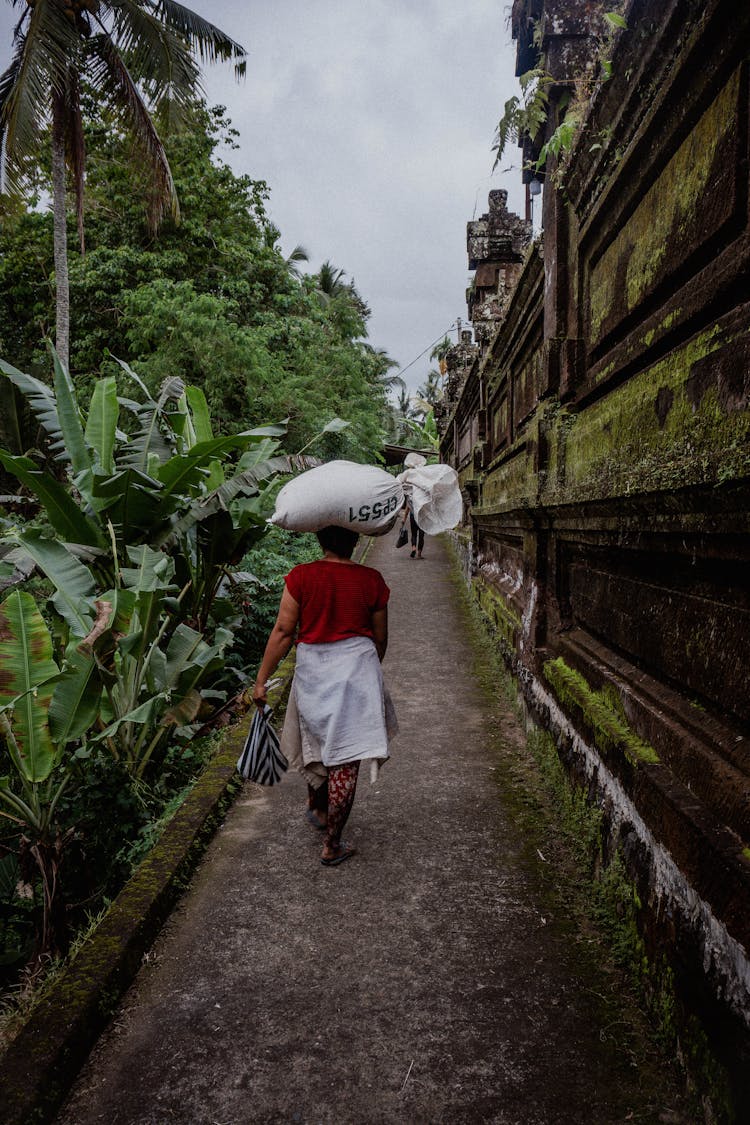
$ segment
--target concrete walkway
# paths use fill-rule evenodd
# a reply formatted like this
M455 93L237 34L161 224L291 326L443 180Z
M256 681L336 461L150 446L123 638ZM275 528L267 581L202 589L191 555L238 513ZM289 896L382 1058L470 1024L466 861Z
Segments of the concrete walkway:
M428 539L425 560L412 560L389 541L378 542L368 561L381 568L392 588L390 647L385 666L402 726L391 760L373 788L364 772L346 835L360 854L336 869L320 867L320 837L303 819L304 784L294 775L269 792L249 785L214 841L186 897L174 915L58 1120L64 1125L184 1122L199 1125L258 1123L490 1122L547 1125L551 1123L681 1122L690 1120L616 973L606 966L594 936L569 917L562 869L518 828L519 795L509 789L522 738L515 719L488 700L472 674L473 654L443 544Z

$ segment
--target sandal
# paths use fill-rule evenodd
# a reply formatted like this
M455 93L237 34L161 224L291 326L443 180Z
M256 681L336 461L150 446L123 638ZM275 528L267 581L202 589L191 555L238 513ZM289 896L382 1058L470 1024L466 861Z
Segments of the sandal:
M321 864L324 866L334 866L343 862L347 859L356 854L356 848L347 844L342 842L338 847L338 853L334 856L330 858L321 858Z

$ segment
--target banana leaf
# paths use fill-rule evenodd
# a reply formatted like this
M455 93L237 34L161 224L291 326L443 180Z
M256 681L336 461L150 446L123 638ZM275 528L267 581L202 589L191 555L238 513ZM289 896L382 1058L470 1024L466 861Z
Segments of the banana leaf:
M139 725L147 724L154 718L154 714L167 698L166 693L159 693L125 714L117 718L104 729L96 734L90 741L98 743L114 736L123 724L128 723Z
M261 462L254 467L235 474L223 482L212 492L191 504L186 513L173 524L170 532L171 538L185 533L191 528L221 511L228 511L235 500L240 497L250 498L257 497L260 484L268 480L276 473L284 473L288 471L287 457L279 456Z
M200 569L206 585L210 588L213 574L217 583L220 579L222 568L228 564L234 555L236 547L236 538L232 518L227 511L218 511L211 517L200 522L198 526L198 544L200 556Z
M166 683L171 686L175 686L181 675L191 664L194 656L201 645L205 643L200 633L181 622L177 627L168 644L166 654L167 658Z
M181 457L175 457L161 466L159 477L165 487L167 493L190 490L201 476L205 476L206 467L215 461L221 459L236 450L240 450L244 452L254 445L261 444L267 450L266 439L284 431L282 426L260 427L234 434L199 442Z
M165 414L165 408L170 401L178 402L185 392L184 382L177 377L168 378L162 385L158 399L154 400L146 386L126 362L118 359L117 361L123 369L140 387L147 399L145 405L135 408L140 424L140 429L132 438L123 457L118 459L118 463L145 471L149 466L149 456L156 453L160 462L168 461L174 454L174 444L170 437L163 432L162 426L170 426Z
M153 644L162 619L164 596L176 590L174 583L174 560L162 552L153 550L145 544L138 547L128 547L127 551L130 561L135 563L135 567L123 567L120 572L124 586L135 594L136 615L132 619L129 632L119 643L120 650L135 659L140 659Z
M85 439L81 416L74 387L67 368L61 363L57 354L53 348L54 385L61 436L61 440L55 444L66 452L74 473L77 474L91 468L91 459Z
M159 391L159 396L157 400L157 405L162 412L170 402L178 403L185 393L185 385L182 379L178 376L172 376L164 379Z
M106 474L112 474L114 470L114 457L119 409L117 398L116 381L112 375L97 381L90 403L84 437L87 443L96 452L100 468Z
M151 650L146 671L146 687L150 694L166 691L169 687L167 675L167 660L166 653L160 648L156 647Z
M136 384L143 393L148 403L156 405L146 385L137 374L129 365L127 362L115 357L116 361L125 372ZM134 406L140 407L140 404L133 403Z
M209 466L213 461L206 456L204 464L198 457L193 457L193 449L188 453L174 456L169 460L160 465L158 471L159 479L166 495L188 495L195 494L200 484L205 484L210 472Z
M170 725L185 726L192 722L197 715L203 701L201 694L196 690L191 690L180 700L169 707L164 713L161 719L160 726L166 726Z
M208 475L205 479L204 486L207 492L211 492L223 484L226 478L223 466L220 460L214 459L208 463Z
M192 415L193 424L195 435L195 442L204 442L213 440L214 436L211 424L209 411L205 395L201 388L188 385L185 390L186 399Z
M121 568L121 578L126 588L133 589L138 593L159 590L165 591L172 588L174 575L174 560L162 551L152 550L146 543L138 546L128 546L127 551L128 558L135 566Z
M146 538L152 540L162 527L168 525L170 516L179 502L178 498L170 498L166 503L161 494L161 485L156 478L131 467L123 469L119 468L111 477L96 476L94 480L92 502L97 511L104 513L113 526L119 546Z
M59 443L62 439L62 434L54 391L52 387L29 375L22 372L13 366L0 359L0 371L20 390L27 400L32 411L40 424L55 442Z
M240 472L251 469L275 456L279 450L279 442L271 438L263 438L241 455L236 468ZM290 471L286 457L282 455L278 459L284 461L285 468L278 470L285 473Z
M225 661L225 650L233 644L234 636L232 632L223 628L217 628L213 644L206 643L202 638L193 650L189 662L185 664L177 679L177 684L172 693L172 700L183 698L192 690L198 687L204 678L223 668Z
M17 698L10 720L13 739L9 741L9 752L20 775L31 783L45 781L54 767L57 757L46 720L53 691L51 680L59 675L59 670L52 657L52 640L43 619L31 595L14 590L0 606L0 707Z
M169 414L172 427L181 440L181 452L185 452L195 445L197 440L193 417L188 402L187 387L177 402L177 410Z
M34 562L22 548L14 545L5 553L8 546L16 541L6 540L0 543L0 552L2 552L2 559L0 563L0 592L27 580L36 568Z
M19 543L56 588L52 601L56 609L69 625L73 636L80 638L86 636L93 624L93 605L91 601L95 591L95 583L91 572L67 550L59 540L44 539L39 531L31 531L19 536Z
M102 533L87 517L65 488L49 474L39 468L35 462L25 457L15 457L0 449L0 463L36 495L43 505L51 525L65 541L96 547L106 546Z
M108 630L120 634L124 634L128 632L132 618L136 608L136 593L132 590L119 588L107 591L99 596L99 600L108 602L113 607L113 613ZM95 648L99 646L101 638L97 638Z
M78 650L75 642L71 642L65 653L64 677L55 686L50 704L49 717L50 732L58 747L63 747L69 742L79 739L93 727L99 714L102 687L93 657L85 655Z
M151 455L156 455L160 464L168 461L174 455L174 444L162 431L163 415L156 405L149 405L138 410L139 429L132 437L124 452L116 458L118 465L144 471L148 469Z

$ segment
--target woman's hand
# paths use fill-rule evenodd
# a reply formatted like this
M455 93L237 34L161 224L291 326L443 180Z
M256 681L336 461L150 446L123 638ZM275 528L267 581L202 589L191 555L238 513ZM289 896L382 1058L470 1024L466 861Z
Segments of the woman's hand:
M373 638L379 659L382 663L387 649L388 639L388 611L387 606L382 609L371 612L371 626L373 633Z
M267 688L265 682L256 681L253 688L252 696L253 702L259 709L263 709L267 702Z

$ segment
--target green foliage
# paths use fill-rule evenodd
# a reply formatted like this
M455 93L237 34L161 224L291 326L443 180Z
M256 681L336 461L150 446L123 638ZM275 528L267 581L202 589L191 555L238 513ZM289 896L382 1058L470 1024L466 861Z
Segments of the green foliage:
M628 26L627 21L618 11L609 11L604 14L604 18L613 29L627 29Z
M65 474L0 451L2 463L35 493L49 520L47 531L7 521L5 540L0 542L6 586L23 580L31 566L38 568L53 589L43 616L30 593L14 589L0 607L0 758L11 773L0 781L0 813L24 829L44 887L43 949L60 943L54 917L57 875L66 837L55 836L55 809L78 764L104 748L138 783L165 758L167 740L185 743L217 694L214 685L232 641L232 620L217 595L233 563L265 533L264 497L278 474L291 468L277 446L284 427L266 426L214 438L204 396L172 377L153 398L135 371L122 364L136 397L120 398L113 376L96 383L88 412L82 410L66 370L55 360L54 389L0 361L5 380L20 389L58 452Z
M430 353L430 360L437 359L442 363L450 350L454 347L453 343L449 337L446 334L432 349Z
M441 399L443 393L442 376L437 370L430 370L426 380L417 390L417 402L423 415Z
M269 417L289 418L289 448L301 448L336 411L351 424L348 431L330 437L318 451L321 456L373 461L382 439L393 360L366 343L368 307L344 272L326 263L320 274L300 280L294 273L302 251L290 262L277 246L278 231L265 218L266 184L235 173L217 157L220 150L234 143L234 133L221 107L209 111L201 105L190 108L188 128L172 132L165 121L161 130L181 205L181 224L166 219L155 236L149 229L140 204L149 186L144 173L132 167L127 141L93 99L85 100L87 121L87 252L84 258L71 246L69 254L71 298L71 363L78 385L89 393L98 377L117 373L111 354L128 357L152 393L175 373L204 391L218 434L257 424ZM48 330L55 319L50 285L52 231L51 216L10 207L0 232L0 352L43 382L46 360L39 343L39 329ZM32 444L35 430L27 424L18 442L9 434L2 444L15 454Z
M46 781L54 765L54 750L48 729L47 716L53 692L52 685L59 675L59 669L52 658L52 639L32 597L19 591L13 591L0 606L0 729L4 734L12 762L22 780L31 784ZM0 800L4 797L7 784L0 783Z
M407 419L406 424L410 433L420 446L425 449L429 448L437 452L439 448L440 439L432 408L428 408L424 414L421 422L414 419Z
M549 94L549 89L554 80L540 68L534 68L519 77L522 93L521 98L514 96L506 101L503 114L498 123L492 148L496 154L493 168L497 166L509 142L521 143L525 136L534 141L547 121Z
M519 77L522 93L521 98L514 96L505 103L504 111L496 129L493 148L496 154L493 169L497 165L511 140L522 145L524 137L538 144L549 121L549 90L555 80L541 67L535 67ZM530 165L535 172L543 171L549 156L557 157L571 150L583 116L583 98L579 91L578 104L569 111L570 97L564 94L557 106L558 123L546 142L541 146L537 160ZM599 68L603 81L608 81L612 75L612 61L605 55L617 30L627 29L627 21L617 10L602 13L608 33L597 38L600 53ZM543 42L541 19L534 22L533 43L541 54ZM586 85L585 75L580 75L577 83L581 88Z
M559 158L561 153L571 151L581 120L577 112L569 111L557 126L547 142L541 147L539 155L534 165L536 171L543 170L550 155ZM563 111L566 107L561 107Z

